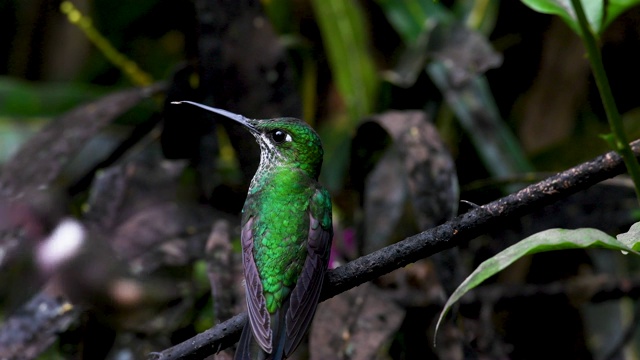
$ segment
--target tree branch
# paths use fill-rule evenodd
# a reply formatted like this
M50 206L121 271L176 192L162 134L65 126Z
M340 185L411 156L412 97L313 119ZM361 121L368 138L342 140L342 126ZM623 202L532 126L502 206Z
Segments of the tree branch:
M529 186L517 192L476 208L441 225L359 258L329 272L326 276L321 299L325 300L352 288L421 259L442 251L459 245L474 238L495 226L502 224L515 217L520 216L552 203L624 172L625 168L620 156L614 152L610 152ZM182 343L158 353L151 353L147 359L161 360L186 359L200 359L234 343L239 337L241 329L246 319L246 313L242 313ZM640 139L630 144L635 156L640 156Z

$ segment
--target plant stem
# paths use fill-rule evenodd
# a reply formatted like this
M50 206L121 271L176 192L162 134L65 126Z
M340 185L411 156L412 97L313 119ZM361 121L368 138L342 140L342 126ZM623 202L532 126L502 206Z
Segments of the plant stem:
M610 143L615 151L621 155L628 171L634 183L637 198L640 203L640 166L634 156L629 144L624 130L622 118L617 108L604 68L600 51L593 32L588 22L580 0L571 0L572 5L576 14L580 27L582 38L586 48L596 83L599 90L611 130L613 137Z

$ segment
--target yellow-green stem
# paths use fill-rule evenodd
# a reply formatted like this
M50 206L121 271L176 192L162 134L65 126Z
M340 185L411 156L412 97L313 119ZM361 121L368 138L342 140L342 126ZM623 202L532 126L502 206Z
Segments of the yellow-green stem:
M640 167L630 147L625 133L621 116L617 108L604 68L600 52L593 32L588 22L580 0L571 0L575 12L579 23L582 38L586 48L596 83L599 90L611 130L613 137L614 150L620 154L634 183L637 198L640 202Z

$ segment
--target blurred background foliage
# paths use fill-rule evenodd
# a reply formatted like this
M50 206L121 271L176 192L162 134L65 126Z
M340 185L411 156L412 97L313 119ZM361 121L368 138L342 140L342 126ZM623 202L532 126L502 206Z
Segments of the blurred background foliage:
M189 158L190 164L171 179L179 179L180 200L212 204L218 210L237 215L252 170L246 170L255 148L238 146L238 135L227 125L215 128L193 110L164 108L165 100L201 100L252 117L299 116L315 126L323 139L326 155L321 181L330 189L347 244L350 229L363 227L365 179L390 141L402 144L398 136L377 136L363 119L368 119L393 133L383 121L369 118L390 110L420 109L438 130L454 161L462 199L482 204L551 172L562 170L608 150L607 143L598 136L609 130L581 40L560 18L536 13L518 1L452 0L434 2L429 0L261 0L259 4L267 17L249 23L259 30L267 20L277 34L273 43L230 24L230 47L207 52L207 45L224 40L205 38L221 20L206 9L215 1L131 0L0 0L0 117L0 163L5 163L29 137L48 123L80 105L124 89L159 82L167 84L166 98L148 99L116 118L107 129L97 134L61 174L74 214L83 213L94 177L120 157L160 143L167 158ZM627 199L626 184L617 196L608 188L543 213L567 211L549 223L533 216L505 234L497 230L493 237L507 240L496 245L488 237L469 247L464 261L477 264L502 246L548 226L598 226L616 234L634 218L629 207L616 201ZM618 17L600 37L605 67L631 140L640 137L640 100L635 89L640 81L640 8L635 7ZM269 48L282 49L286 60L260 69L257 73L280 92L268 96L270 107L260 107L263 88L237 86L220 80L220 70L207 70L206 63L233 61L236 49L256 45L242 36L255 36L264 47L242 60L249 64L272 58ZM452 195L441 200L448 204L443 216L397 231L374 246L359 244L359 250L343 249L344 260L445 220L457 212L455 173L440 183ZM473 344L489 354L519 355L536 349L515 330L504 336L512 348ZM388 350L396 359L435 354L406 343L415 340L404 327ZM566 356L589 354L585 347L581 348L585 323L578 323L573 341L565 338ZM193 320L200 332L210 325L211 299L204 297L195 302L204 310ZM191 130L215 140L172 142L166 133ZM535 262L513 278L535 282L557 280L533 272ZM576 272L581 264L599 262L579 254L572 258L574 268L557 270L559 277ZM195 262L196 285L207 281L200 262ZM238 1L238 11L255 10L257 1ZM151 131L164 116L165 134ZM515 327L510 320L498 319L503 331ZM224 74L245 70L240 60ZM174 340L188 338L192 331L172 335ZM214 169L204 169L211 158L217 160ZM532 321L533 316L516 313L522 321ZM218 101L225 92L237 95ZM235 2L219 2L231 9Z
M548 171L560 169L601 152L606 146L593 135L606 132L603 114L579 39L558 19L533 12L518 2L464 1L441 2L413 1L318 2L271 0L262 3L290 56L306 120L312 123L319 122L318 128L346 134L352 132L362 116L390 108L421 108L430 111L454 153L469 149L464 166L457 166L463 184L490 174L500 176L531 170ZM26 129L111 90L137 84L113 59L113 55L100 48L62 14L59 1L19 1L2 0L2 45L5 50L1 58L0 107L3 130L3 159L15 148ZM76 1L73 6L90 17L94 29L115 49L155 80L167 80L180 62L193 60L196 30L193 6L167 1L144 0L131 4L123 2ZM430 58L427 35L435 28L443 28L452 23L461 24L485 36L498 54L476 54L477 71L491 70L473 86L474 95L464 100L443 99L445 85L438 81L438 62ZM620 109L627 119L637 119L637 100L628 89L638 76L634 69L637 53L631 50L637 30L632 24L638 10L634 9L612 24L602 38L603 56ZM476 101L502 136L479 145L478 132L463 120ZM341 135L328 138L329 166L338 168L325 172L330 178L346 164L339 154L345 145ZM638 133L637 121L627 120L631 137ZM341 185L328 178L333 189ZM483 162L472 161L480 156Z

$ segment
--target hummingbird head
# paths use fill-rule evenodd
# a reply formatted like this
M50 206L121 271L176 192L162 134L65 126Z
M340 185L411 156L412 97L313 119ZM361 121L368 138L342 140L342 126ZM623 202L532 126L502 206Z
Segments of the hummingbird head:
M260 169L267 170L273 167L281 167L298 168L314 179L318 179L323 158L323 148L318 134L307 124L303 121L295 118L249 119L243 116L224 110L189 101L174 102L174 104L187 103L221 115L231 119L245 126L257 140L261 150Z

